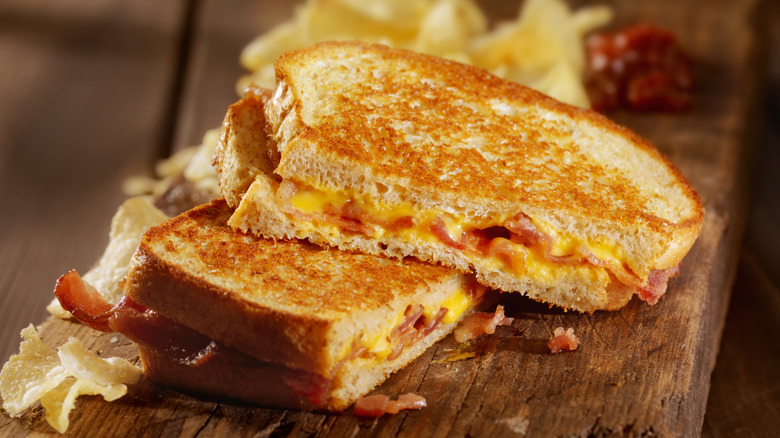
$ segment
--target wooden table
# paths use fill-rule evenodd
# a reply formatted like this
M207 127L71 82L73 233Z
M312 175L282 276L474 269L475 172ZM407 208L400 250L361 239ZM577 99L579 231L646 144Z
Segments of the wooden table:
M98 259L106 243L110 217L123 199L121 184L130 175L149 174L155 161L185 146L196 144L207 129L218 126L227 106L236 99L234 83L242 71L237 62L240 49L255 36L292 16L293 2L252 1L116 0L65 2L54 0L6 0L0 4L0 205L6 206L0 222L0 362L18 349L20 329L30 322L43 323L56 277L74 267L84 270ZM702 193L718 238L697 243L693 257L712 256L706 274L691 274L683 285L705 278L708 285L698 337L688 366L692 401L668 400L676 423L652 425L652 417L638 427L591 423L581 429L584 435L634 435L646 433L717 436L774 436L780 428L780 225L780 199L778 195L780 155L780 8L768 1L713 1L697 8L694 1L633 2L628 0L605 2L615 7L617 25L644 19L673 28L694 54L702 55L699 71L704 76L694 113L680 116L616 114L614 118L656 141ZM335 435L333 418L295 425L273 411L209 404L210 414L193 408L192 422L183 415L164 420L165 427L138 429L181 435L234 430L246 422L249 431L305 434L326 431ZM402 428L399 420L357 423L356 432L412 433L430 430L453 435L478 434L465 410L449 420L451 424L433 429L417 420L415 428ZM44 424L0 416L0 436L10 436L24 430L52 431ZM516 2L480 1L493 19L516 13ZM146 384L133 398L163 408L163 393ZM517 411L514 426L492 431L540 432ZM77 405L72 417L76 432L80 419L89 417L88 408L102 402L90 399ZM207 421L221 408L222 423ZM551 436L563 429L549 420ZM552 315L570 322L578 315ZM103 418L97 430L112 430ZM710 115L720 126L706 126ZM725 173L707 174L716 166ZM722 146L731 140L740 147ZM748 210L747 195L755 201Z

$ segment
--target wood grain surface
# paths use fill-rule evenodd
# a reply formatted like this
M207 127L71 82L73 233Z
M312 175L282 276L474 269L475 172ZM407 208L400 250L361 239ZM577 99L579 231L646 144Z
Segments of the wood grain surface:
M507 297L509 313L518 318L512 327L498 330L496 352L471 360L439 363L454 344L450 336L392 377L376 391L393 395L411 390L428 398L429 408L378 419L268 409L197 399L155 386L143 379L119 400L108 404L98 397L79 398L68 436L146 435L151 436L239 435L257 436L697 436L726 436L737 430L745 436L770 436L769 420L754 428L737 415L729 415L728 392L738 389L745 412L759 401L777 401L776 386L752 398L744 386L777 383L777 379L754 379L739 351L741 331L755 336L778 327L777 290L767 286L757 302L734 299L742 313L731 313L739 329L724 336L724 353L734 357L722 367L726 381L715 379L709 406L707 400L728 307L746 218L747 166L761 82L765 4L759 0L708 2L706 9L694 1L606 2L614 7L616 27L642 20L672 28L697 60L697 87L694 110L680 115L618 113L612 116L651 140L672 159L701 194L707 213L702 233L664 299L653 308L635 300L623 311L588 315L558 312L516 297ZM170 149L198 143L204 131L217 125L228 103L235 99L234 83L241 71L237 63L238 51L254 36L291 15L294 4L247 1L112 1L64 2L36 0L0 2L0 200L11 211L0 219L3 246L0 250L0 303L2 307L0 361L18 349L18 331L29 322L43 322L55 279L70 268L86 269L98 258L106 241L110 216L122 198L119 184L128 175L149 172L153 161ZM73 334L102 356L117 355L137 359L135 347L121 336L100 334L76 324L49 318L41 327L45 342L57 346ZM0 414L0 437L53 433L38 408L16 419ZM555 326L573 326L583 342L573 354L549 355L545 345ZM516 2L480 1L494 20L517 11ZM769 319L765 326L750 319L752 306L758 306ZM752 356L766 363L771 377L777 354ZM743 280L740 287L752 289L757 281ZM705 421L705 408L717 413Z

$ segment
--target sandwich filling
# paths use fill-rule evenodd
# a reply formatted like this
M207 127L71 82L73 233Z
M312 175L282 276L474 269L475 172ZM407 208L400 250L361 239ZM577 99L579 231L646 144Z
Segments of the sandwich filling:
M460 253L471 262L497 271L504 269L519 273L525 272L537 281L551 283L564 266L573 266L578 269L604 268L618 281L633 288L641 299L653 305L666 290L667 280L678 272L679 266L666 270L652 270L642 279L628 264L619 245L605 237L586 239L558 230L543 221L531 218L522 212L510 217L492 217L477 221L441 210L415 208L412 204L400 202L392 205L373 202L347 190L325 190L285 178L279 185L277 200L283 211L304 230L309 222L321 231L330 227L333 233L351 233L362 234L378 241L391 237L409 241L441 243Z
M218 362L228 366L250 369L258 367L267 362L254 358L164 316L134 301L126 295L115 305L108 304L94 287L83 281L76 271L72 270L59 278L55 290L55 295L64 309L90 328L105 332L119 332L138 344L150 349L182 366L195 368ZM315 406L327 406L339 383L339 372L346 363L354 362L364 367L372 367L397 358L408 348L429 335L442 324L452 324L458 321L462 315L480 301L485 291L484 287L471 280L465 287L458 288L434 306L411 304L389 321L385 328L377 332L360 335L343 352L339 361L327 377L304 370L282 367L284 371L279 377L286 386Z

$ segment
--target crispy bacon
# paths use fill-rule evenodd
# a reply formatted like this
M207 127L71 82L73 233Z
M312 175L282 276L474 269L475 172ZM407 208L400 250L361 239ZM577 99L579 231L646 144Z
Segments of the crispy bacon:
M359 416L374 417L380 417L384 415L389 401L389 397L383 394L375 394L377 395L366 396L357 400L354 407L354 413Z
M284 384L293 390L297 394L306 398L315 406L321 406L327 401L326 396L332 382L332 379L327 379L319 375L298 370L290 370L281 374L281 378Z
M437 314L432 321L431 321L426 325L419 327L418 330L421 336L424 337L428 335L432 332L439 326L446 315L450 310L446 308L441 308Z
M588 250L584 246L580 246L579 251L585 257L588 262L595 266L607 268L621 283L637 288L641 286L641 279L636 275L627 267L615 260L604 261L600 259L594 254Z
M443 219L438 217L434 220L433 220L429 226L429 231L443 243L449 246L459 250L463 250L466 248L465 244L455 240L450 234Z
M386 414L396 414L402 410L415 409L421 409L427 406L427 402L424 397L411 393L407 393L399 396L397 400L390 400L388 396L381 394L372 395L360 398L356 403L354 407L354 413L359 416L374 417L380 417Z
M61 277L57 282L55 294L62 306L84 324L94 329L106 332L120 332L135 342L164 353L184 365L196 365L203 364L217 356L225 356L234 364L245 363L255 360L237 351L224 346L190 328L175 322L135 302L126 295L114 306L105 301L95 288L81 278L76 271L72 270Z
M569 328L564 331L564 327L559 327L554 330L554 336L548 343L551 353L556 354L565 351L573 351L577 349L579 345L579 339L575 336L573 328Z
M681 263L675 266L666 270L653 270L649 275L647 285L638 288L637 294L639 298L645 301L650 305L653 305L657 303L661 296L665 294L668 284L668 279L679 274Z
M551 244L552 238L548 235L539 231L527 215L520 213L505 223L504 227L519 238L520 242L526 246L530 247L536 245L542 244L546 245Z
M421 409L427 406L427 402L425 398L413 393L407 393L399 396L399 398L395 401L389 401L385 411L389 414L395 414L402 410Z
M388 360L392 360L398 357L402 353L404 349L424 336L426 331L429 326L433 327L438 321L435 320L425 325L424 307L420 304L413 306L409 306L405 312L405 317L403 321L391 331L388 341L393 347L391 353L388 357Z
M493 334L498 326L507 326L512 324L514 318L504 316L504 306L498 305L494 313L484 312L476 312L463 321L460 326L455 329L454 334L456 343L464 343L483 334Z
M403 321L391 331L391 338L398 336L409 329L414 329L414 326L418 320L423 316L424 311L424 307L419 304L408 306L404 313L405 317Z
M132 301L129 297L124 296L114 308L113 313L109 320L109 324L112 330L123 334L136 343L146 346L160 352L184 365L195 365L204 364L213 359L223 351L229 349L212 340L208 337L190 328L169 319ZM236 358L244 362L250 359L233 350Z
M54 293L57 298L64 309L69 312L81 322L89 327L99 331L108 332L112 331L108 324L108 320L112 313L112 305L106 301L94 287L83 281L75 269L61 276L56 283Z
M525 252L518 252L515 244L507 239L498 237L500 238L494 238L490 243L487 255L494 256L500 259L507 265L516 271L521 272L525 269Z

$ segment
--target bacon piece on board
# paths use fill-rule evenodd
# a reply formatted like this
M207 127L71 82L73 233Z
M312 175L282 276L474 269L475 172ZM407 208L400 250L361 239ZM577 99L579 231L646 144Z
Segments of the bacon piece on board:
M554 330L554 336L548 343L551 353L556 354L565 351L573 351L577 349L579 345L579 339L575 336L573 328L564 329L563 327L559 327Z
M413 393L407 393L399 396L397 400L390 400L388 396L381 394L372 395L360 398L356 403L354 407L354 413L359 416L370 417L380 417L386 414L396 414L402 410L421 409L427 406L427 402L425 398Z
M494 313L484 312L476 312L463 321L459 327L455 329L454 334L456 343L464 343L483 334L493 334L497 326L502 326L511 325L514 319L504 315L504 306L498 305Z

